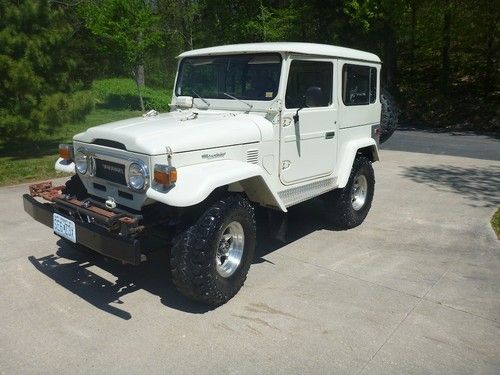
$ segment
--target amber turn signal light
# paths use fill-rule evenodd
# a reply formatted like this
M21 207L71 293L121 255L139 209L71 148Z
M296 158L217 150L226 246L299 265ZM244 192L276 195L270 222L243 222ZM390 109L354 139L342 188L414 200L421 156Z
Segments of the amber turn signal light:
M69 161L73 159L73 146L69 144L60 144L59 147L59 156L63 159Z
M156 164L154 168L154 181L158 184L167 187L173 184L177 181L177 170L173 167L165 165Z

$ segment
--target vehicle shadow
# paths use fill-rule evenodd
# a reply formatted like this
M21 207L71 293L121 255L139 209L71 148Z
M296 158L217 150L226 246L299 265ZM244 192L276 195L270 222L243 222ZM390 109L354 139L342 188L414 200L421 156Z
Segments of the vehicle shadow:
M171 308L194 314L202 314L212 310L211 307L191 301L181 295L173 285L170 272L168 250L164 252L153 254L149 260L138 266L124 265L113 260L107 259L98 254L87 249L79 249L66 241L60 239L57 243L59 247L57 253L38 258L32 256L28 258L35 268L58 284L86 301L97 308L124 320L128 320L133 317L124 307L123 297L141 289L159 297L162 304ZM315 200L298 206L292 209L289 216L289 236L286 243L292 242L314 231L326 228L326 223L322 215L317 213L322 210L322 201ZM263 258L268 254L282 247L284 243L270 238L263 234L259 234L258 245L256 249L254 264L268 262ZM106 272L107 279L99 274L95 267ZM302 217L309 217L306 222Z
M492 165L483 168L469 167L459 167L451 165L441 165L437 166L417 166L407 167L401 175L416 182L426 184L434 188L439 191L450 191L461 195L471 201L470 205L476 207L496 207L500 206L500 166L496 165Z
M92 305L104 311L126 320L131 319L131 314L122 308L124 303L121 297L142 289L160 297L161 304L183 311L195 314L203 313L210 311L210 307L187 300L175 290L170 276L168 256L164 254L155 254L153 259L147 261L138 266L125 265L113 260L104 257L87 249L79 249L65 241L59 239L57 252L40 258L36 258L32 256L28 258L35 268L53 280L59 285L80 297ZM93 271L96 267L113 276L106 278Z

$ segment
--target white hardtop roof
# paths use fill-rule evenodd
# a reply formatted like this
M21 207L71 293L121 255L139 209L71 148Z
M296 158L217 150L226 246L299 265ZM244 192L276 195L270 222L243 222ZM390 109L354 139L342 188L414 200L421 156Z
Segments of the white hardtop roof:
M381 62L380 58L374 54L354 49L323 44L292 42L266 42L264 43L255 43L227 45L198 49L185 52L179 55L180 58L196 56L216 55L233 54L275 52L287 52L292 53L343 58L348 59L360 60L379 63Z

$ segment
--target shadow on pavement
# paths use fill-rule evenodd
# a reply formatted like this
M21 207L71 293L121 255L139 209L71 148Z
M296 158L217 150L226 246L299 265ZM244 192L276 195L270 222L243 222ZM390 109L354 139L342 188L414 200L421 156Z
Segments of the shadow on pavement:
M166 306L190 313L198 314L210 311L210 307L187 300L177 292L171 281L168 257L160 254L150 261L145 262L138 266L124 265L120 263L103 257L89 250L76 248L64 240L58 240L59 249L56 253L41 258L29 257L29 261L41 272L52 279L58 284L80 297L92 305L104 311L126 320L131 319L131 314L118 306L124 303L121 298L126 295L142 289L160 297L161 302ZM93 265L114 276L116 281L107 279L90 270Z
M417 166L409 167L403 172L403 176L419 183L423 183L441 191L450 191L461 195L473 201L472 206L479 207L496 207L500 206L500 166L494 165L484 168L460 167L449 165L442 165L438 166Z
M171 280L168 252L154 254L152 258L138 266L124 265L118 262L107 259L92 251L85 249L78 249L70 243L63 240L58 240L59 248L57 252L40 258L36 258L32 256L28 258L35 268L53 280L58 284L86 301L97 308L125 320L131 319L131 314L123 308L124 303L122 297L141 289L159 297L163 305L186 312L196 314L203 314L213 309L208 306L190 301L177 292ZM289 214L289 235L286 241L289 243L317 230L326 229L327 222L323 214L323 202L319 199L294 207ZM284 246L283 242L271 239L267 236L260 234L256 251L254 263L270 262L262 257ZM94 267L105 271L113 276L117 280L109 280L92 271Z

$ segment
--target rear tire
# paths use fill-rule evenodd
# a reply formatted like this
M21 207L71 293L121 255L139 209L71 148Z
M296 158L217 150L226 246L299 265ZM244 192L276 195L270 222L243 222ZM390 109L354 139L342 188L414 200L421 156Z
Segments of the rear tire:
M373 168L370 160L362 156L358 156L354 161L349 179L345 188L333 190L327 197L327 202L329 202L331 210L328 214L333 225L339 229L348 229L353 228L361 224L366 217L370 209L374 194L375 181Z
M256 237L256 225L254 209L250 202L240 195L229 195L212 204L201 216L196 222L175 238L171 253L171 270L173 282L179 291L188 298L213 306L217 306L225 303L237 293L243 285L254 256Z
M389 139L397 128L398 124L399 109L398 108L396 102L391 94L387 91L383 89L381 92L380 99L382 107L381 112L381 126L380 143L383 143Z

